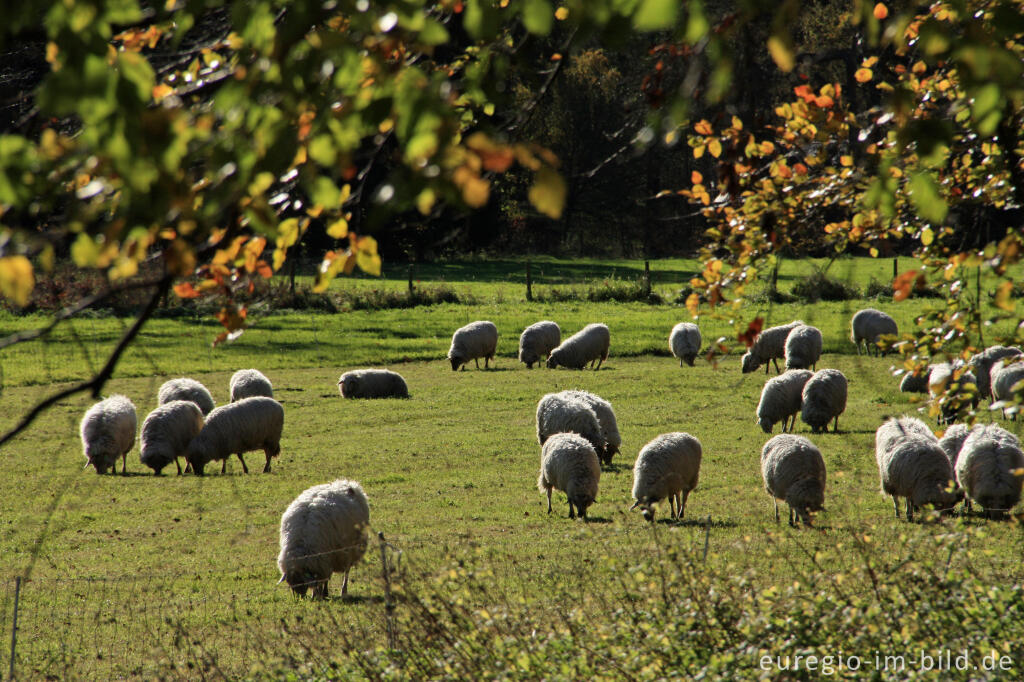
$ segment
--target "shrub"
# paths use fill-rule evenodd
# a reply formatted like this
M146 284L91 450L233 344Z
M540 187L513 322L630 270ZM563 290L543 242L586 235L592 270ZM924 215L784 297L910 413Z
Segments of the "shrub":
M792 290L792 295L803 301L814 302L819 300L830 301L844 301L860 298L860 293L856 287L827 276L825 272L816 269L810 276L799 280Z
M642 281L624 280L613 278L606 278L602 280L595 280L582 286L556 287L541 289L534 294L535 299L542 302L575 302L579 301L600 302L642 302L656 305L664 303L662 296L653 290L648 291Z

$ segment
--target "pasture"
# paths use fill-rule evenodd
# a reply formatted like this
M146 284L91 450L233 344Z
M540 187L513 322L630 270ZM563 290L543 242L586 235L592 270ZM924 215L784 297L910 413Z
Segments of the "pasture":
M848 339L850 314L868 305L888 310L906 331L933 300L764 305L767 325L799 318L822 329L826 351L817 367L837 367L850 379L850 398L837 432L813 436L799 419L796 431L817 443L829 468L825 507L812 530L777 525L760 477L759 453L768 437L755 425L754 412L765 374L740 374L738 354L682 370L667 349L668 330L690 316L679 304L527 302L509 269L472 264L452 270L445 281L475 291L480 303L329 315L297 311L264 314L236 342L211 350L216 323L206 319L162 318L151 321L104 391L130 396L141 419L156 405L156 390L165 379L186 374L203 382L223 405L234 369L257 366L271 379L286 414L281 456L265 476L249 457L249 476L233 458L225 475L155 477L139 463L137 446L129 456L129 476L96 476L84 463L76 425L92 400L83 394L59 403L0 454L0 636L11 631L15 576L21 576L16 664L20 678L226 678L280 676L285 670L313 679L505 676L515 679L638 679L704 673L714 677L777 677L781 670L759 667L760 657L792 654L913 655L924 649L966 649L978 665L991 648L1010 658L1017 678L1024 664L1021 625L1024 538L1018 521L927 517L918 524L894 519L891 500L879 494L873 432L885 417L918 409L889 373L895 358L859 356ZM387 581L377 538L353 572L346 601L336 575L327 602L297 601L277 579L278 522L287 504L306 487L341 477L360 480L369 497L373 530L386 537ZM542 394L579 387L612 401L623 438L622 452L603 473L588 523L568 520L565 494L555 493L551 516L536 485L539 456L533 413ZM129 321L93 316L41 340L3 350L0 429L11 427L31 404L94 369ZM653 525L631 511L631 462L645 442L666 431L689 431L704 444L699 488L690 495L684 522L670 523L664 502ZM523 368L514 358L519 331L538 319L558 320L565 336L591 321L606 322L612 333L611 356L599 372ZM452 330L474 319L492 319L501 332L495 369L452 372L444 358ZM405 376L410 400L343 401L334 382L348 368L385 365ZM654 264L654 287L668 294L686 282L696 266L683 261ZM861 285L892 262L851 261L849 278ZM593 264L590 273L634 277L642 263ZM726 320L701 319L704 344L730 332ZM0 318L3 335L40 323L41 317ZM537 275L537 286L565 286L555 275ZM789 263L781 277L799 278L806 264ZM374 286L403 286L404 272ZM366 279L336 281L334 286L371 286ZM981 422L998 419L982 408Z

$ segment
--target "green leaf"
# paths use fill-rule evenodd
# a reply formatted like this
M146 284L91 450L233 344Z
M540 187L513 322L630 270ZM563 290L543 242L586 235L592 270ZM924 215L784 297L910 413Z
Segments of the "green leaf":
M419 40L426 45L440 45L448 42L449 38L449 33L443 25L432 19L427 19L425 24L419 35Z
M563 178L554 170L545 166L538 171L533 186L529 189L528 196L531 203L543 214L554 219L560 218L564 207L567 191L567 187Z
M475 39L479 40L488 39L494 36L498 29L498 22L495 10L489 0L468 0L464 16L464 26L469 34Z
M679 7L679 3L675 0L642 0L639 7L633 16L633 24L636 29L642 31L655 31L667 29L673 27L676 23Z
M309 144L309 155L315 162L325 167L330 167L335 163L337 156L333 141L331 137L327 135L318 135L311 140Z
M329 209L333 209L339 207L341 200L341 192L332 180L324 176L318 176L314 181L311 190L311 199L313 203Z
M701 3L692 0L688 5L688 17L686 29L686 39L688 43L695 45L707 35L710 29L710 25L705 14Z
M95 265L99 257L100 250L92 237L85 233L80 233L71 248L71 255L74 263L80 267L90 267Z
M948 208L939 191L939 187L930 173L924 172L918 172L911 177L909 184L911 199L919 215L933 224L939 224L944 220L948 212Z
M971 108L972 116L977 125L979 134L986 137L994 133L1001 119L1001 112L1003 101L1002 93L998 84L991 83L982 86L975 91Z
M529 32L538 35L548 35L551 30L553 22L553 10L547 0L524 0L522 11L522 16L523 24Z

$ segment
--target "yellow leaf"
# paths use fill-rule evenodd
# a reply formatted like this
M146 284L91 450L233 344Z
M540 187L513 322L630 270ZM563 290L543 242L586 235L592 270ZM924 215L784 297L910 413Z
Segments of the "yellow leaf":
M703 155L706 149L706 145L699 145L694 147L693 154L695 159L700 159Z
M712 139L708 144L708 150L711 155L718 159L722 151L721 142L717 139Z
M283 221L279 224L278 228L277 247L286 249L297 242L299 235L299 222L297 218L291 218Z
M930 228L923 228L921 235L921 243L925 246L932 244L934 240L934 231Z
M690 312L692 317L697 317L697 315L699 304L699 295L696 293L691 293L687 298L685 305L688 311Z
M743 130L743 125L742 120L736 116L732 116L732 127L738 130Z
M327 234L336 239L342 239L348 235L348 223L344 218L340 218L329 225L327 229Z
M564 207L567 191L566 183L556 171L548 167L542 167L535 176L535 180L528 193L529 200L540 212L554 219L560 218Z
M279 270L286 260L286 249L279 248L274 251L273 256L273 268L275 271Z
M864 83L869 81L873 78L873 73L871 69L862 67L855 72L855 79L860 83Z
M569 14L568 8L564 7L560 7L555 11L554 15L557 20L562 21L568 18Z
M791 48L786 41L777 36L773 35L767 40L767 47L772 58L781 70L788 73L794 68L794 56Z
M1001 309L1012 312L1015 308L1013 300L1011 296L1012 294L1013 283L1010 281L1005 281L997 288L994 300L994 304Z
M845 167L849 167L853 165L853 157L849 155L842 155L840 158L841 165Z
M72 259L77 266L82 267L88 267L96 265L100 253L100 249L92 238L84 233L80 233L71 248L71 253Z
M417 208L422 215L427 215L431 212L436 200L436 196L433 190L429 188L427 188L420 192L416 199Z
M35 283L32 265L25 256L17 255L0 258L0 294L9 299L19 306L25 306L28 302Z
M365 272L372 275L380 276L381 272L382 262L380 256L375 253L360 249L356 253L356 264ZM363 238L367 240L372 238Z

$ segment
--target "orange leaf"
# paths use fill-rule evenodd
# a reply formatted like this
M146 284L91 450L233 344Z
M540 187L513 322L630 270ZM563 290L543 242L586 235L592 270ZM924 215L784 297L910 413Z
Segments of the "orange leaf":
M763 318L757 317L749 323L747 330L738 334L737 336L737 340L745 344L745 346L750 347L754 342L757 336L761 331L763 327Z
M703 177L701 173L697 171L693 171L691 174L691 180L692 184L697 185L703 183Z
M909 295L912 287L919 274L917 270L909 270L897 276L893 282L893 301L900 301L906 299Z
M855 72L855 79L860 83L865 83L871 80L873 76L873 72L870 68L862 67Z
M873 13L876 19L881 20L887 18L888 14L888 9L884 3L877 3L874 8Z
M192 284L188 282L184 282L176 285L172 288L177 296L184 299L200 297L201 293L197 290L196 290Z
M709 136L713 134L713 129L710 123L706 120L703 119L695 125L695 131L699 134Z

